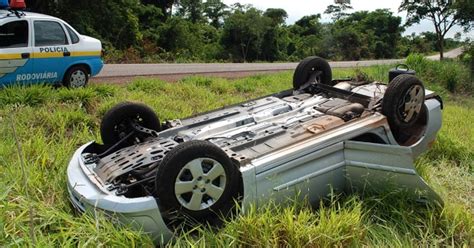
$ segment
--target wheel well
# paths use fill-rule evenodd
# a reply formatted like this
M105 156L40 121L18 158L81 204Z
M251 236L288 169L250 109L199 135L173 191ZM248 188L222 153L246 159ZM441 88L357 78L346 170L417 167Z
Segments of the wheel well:
M386 143L379 135L372 133L365 133L363 134L351 139L351 140L356 141L373 143L380 144L386 144Z
M84 63L79 63L81 64L75 64L69 67L67 71L69 71L71 68L76 67L82 67L86 69L88 74L90 75L91 73L91 69L89 65Z
M428 110L425 104L423 104L422 108L419 114L419 117L415 123L410 128L404 129L392 130L395 134L397 138L398 143L402 146L410 146L414 144L424 136L428 122Z
M62 79L61 83L64 84L64 82L66 79L67 74L69 71L70 70L75 67L82 67L86 69L88 75L92 74L91 73L91 69L89 65L84 63L78 63L80 64L75 64L70 66L65 72Z

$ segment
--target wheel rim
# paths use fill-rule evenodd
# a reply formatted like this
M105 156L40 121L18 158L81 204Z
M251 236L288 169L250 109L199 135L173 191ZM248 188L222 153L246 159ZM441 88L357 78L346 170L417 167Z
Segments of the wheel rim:
M410 88L409 88L405 94L402 98L399 105L399 112L401 116L403 121L407 123L411 121L421 110L423 104L424 92L422 87L418 85L415 85Z
M315 70L317 69L313 67L312 69L311 67L311 72L310 76L308 80L312 83L321 83L323 72L324 71Z
M143 119L139 116L141 115L137 115L134 117L125 119L116 125L114 126L114 130L117 134L120 141L122 139L126 136L131 132L133 131L132 123L135 122L136 124L143 125ZM140 141L138 136L132 136L134 140L135 139L138 143Z
M70 81L70 87L75 88L81 87L85 86L87 79L87 75L81 70L76 70L71 74Z
M193 211L197 211L207 209L216 203L221 197L225 189L226 181L225 171L223 165L215 160L210 158L197 158L187 163L179 172L175 182L175 195L178 201L183 207Z

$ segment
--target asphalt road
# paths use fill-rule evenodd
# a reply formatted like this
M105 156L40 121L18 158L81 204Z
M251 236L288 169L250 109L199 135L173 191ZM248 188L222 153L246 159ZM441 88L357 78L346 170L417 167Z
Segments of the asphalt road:
M462 54L462 48L460 47L446 52L444 54L445 59L446 58L455 58ZM438 54L426 57L429 59L434 60L439 60L439 52Z
M183 76L191 74L197 74L225 76L229 76L234 77L240 75L245 76L261 72L266 73L278 71L294 70L298 63L193 63L191 64L106 64L100 74L96 76L94 81L98 81L110 79L121 80L119 79L131 78L139 76L154 76L172 80L178 76ZM336 68L347 68L399 63L404 59L390 59L388 60L347 61L330 62L331 67ZM456 57L462 52L460 48L445 52L445 57ZM439 54L427 57L434 60L439 59Z

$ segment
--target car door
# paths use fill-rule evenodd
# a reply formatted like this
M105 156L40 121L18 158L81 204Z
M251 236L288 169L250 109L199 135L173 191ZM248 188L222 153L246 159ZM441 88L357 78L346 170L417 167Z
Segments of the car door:
M31 58L32 52L30 34L30 27L28 21L23 19L24 20L13 19L15 20L0 23L0 85L5 85L12 84L16 82L24 83L29 81L26 75L32 71L33 65Z
M346 182L346 191L351 192L372 193L403 192L404 195L409 196L418 201L423 202L434 201L442 204L441 198L428 186L424 180L418 173L414 165L413 152L412 148L396 145L354 141L345 141L344 146L344 154L346 166L345 172Z
M71 46L63 26L59 21L42 19L33 21L34 33L34 45L33 49L34 65L34 72L32 76L35 82L61 82L65 72L71 62Z
M258 204L266 202L271 198L278 202L284 202L290 200L302 200L306 198L311 204L317 204L322 197L326 196L332 192L338 193L343 191L345 182L344 173L344 142L339 142L331 144L325 143L315 145L308 142L291 149L282 150L269 156L253 160L252 163L256 168L256 195L258 199Z

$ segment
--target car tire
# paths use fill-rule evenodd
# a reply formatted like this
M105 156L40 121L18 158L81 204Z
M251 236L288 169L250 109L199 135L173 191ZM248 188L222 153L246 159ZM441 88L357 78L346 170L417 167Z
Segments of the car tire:
M100 132L102 140L105 145L114 145L132 131L133 129L129 122L133 121L143 127L157 131L161 130L161 127L159 119L153 110L149 107L143 104L127 102L123 102L116 105L106 112L102 119L100 127ZM124 142L122 146L127 145L133 145L137 139L141 141L148 135L138 133Z
M330 66L328 62L322 58L316 56L312 56L304 59L300 62L295 70L293 77L293 89L298 90L310 80L314 75L316 80L320 83L328 85L332 85L332 71ZM319 73L320 75L315 76L314 73Z
M81 88L86 86L89 80L89 74L87 69L83 66L74 66L67 70L67 71L64 77L63 84L65 86L69 88Z
M215 145L207 141L194 140L182 143L174 148L167 154L158 167L155 179L155 193L160 203L160 209L169 215L175 220L194 220L200 223L205 222L211 224L216 224L220 222L222 216L227 216L234 208L236 203L235 200L238 194L240 178L238 169L232 162L225 152ZM181 226L182 221L176 221Z
M400 130L409 129L417 122L423 107L425 98L425 92L423 84L419 79L412 75L403 74L396 77L391 81L386 90L382 102L382 113L386 116L392 132L396 135Z

